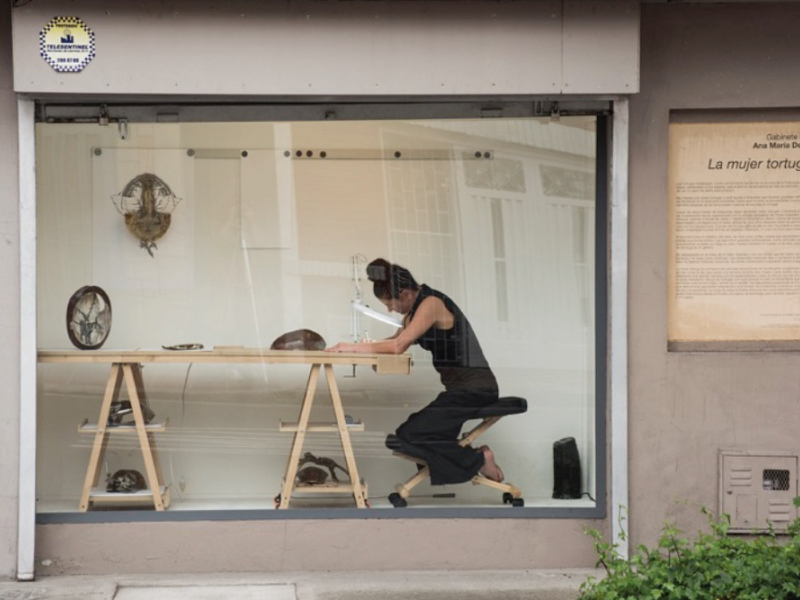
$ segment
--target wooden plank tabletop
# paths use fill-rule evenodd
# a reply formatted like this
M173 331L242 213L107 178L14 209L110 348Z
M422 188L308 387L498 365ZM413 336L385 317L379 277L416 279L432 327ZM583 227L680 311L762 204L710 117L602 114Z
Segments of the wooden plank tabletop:
M396 355L388 354L345 353L323 351L279 350L225 346L198 350L175 350L153 349L113 350L39 349L38 354L38 361L42 363L136 363L252 363L297 364L362 365L372 366L377 373L394 374L406 374L410 372L411 358L409 354Z

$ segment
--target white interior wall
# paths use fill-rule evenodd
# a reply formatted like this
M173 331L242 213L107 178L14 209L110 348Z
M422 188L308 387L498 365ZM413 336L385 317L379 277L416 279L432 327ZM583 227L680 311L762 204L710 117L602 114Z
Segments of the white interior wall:
M38 127L39 347L69 347L63 313L70 295L82 285L100 285L111 297L114 319L105 348L147 348L179 343L268 347L281 332L303 327L315 329L331 344L350 337L350 305L354 292L349 259L355 254L393 257L389 241L384 166L381 160L295 160L284 157L271 124L131 125L129 138L121 141L116 128L93 125L42 125ZM269 507L281 479L290 438L276 430L280 420L294 420L307 373L304 368L275 366L151 365L143 370L150 400L159 418L169 417L171 427L158 439L168 481L173 484L173 507ZM505 394L527 397L530 413L505 421L484 438L494 448L509 479L525 490L527 505L552 503L552 442L567 436L577 437L585 464L585 481L593 482L594 431L585 427L594 411L593 364L585 356L594 347L590 339L564 342L565 331L536 325L571 318L540 296L571 297L576 291L570 275L557 276L560 268L571 268L571 243L555 255L543 233L548 227L558 234L572 233L546 220L537 239L544 262L533 247L520 247L514 256L521 277L548 281L548 293L534 292L546 314L532 319L534 335L494 330L477 296L496 297L492 282L450 292L471 317ZM96 413L108 373L105 366L40 365L38 484L41 510L74 510L83 481L91 440L77 433L77 424ZM379 376L367 370L340 369L337 376L347 412L365 421L367 432L353 435L355 451L373 498L385 497L408 473L408 464L392 457L382 444L386 434L437 394L440 386L425 354L416 350L412 376ZM241 248L242 165L241 150L251 153L274 151L275 170L291 173L292 216L287 248ZM139 149L140 167L177 174L172 191L184 196L174 210L172 225L151 258L124 226L122 215L111 209L112 197L133 172L114 173L114 159ZM331 154L380 150L381 122L291 125L292 148L327 148ZM138 468L139 454L130 441L112 441L107 469ZM575 148L575 154L529 149L527 154L579 169L593 168L593 161ZM495 503L494 493L479 486L460 487L457 492L460 503ZM340 456L333 437L313 436L307 448L316 454ZM411 253L409 267L425 282L428 275L422 255ZM286 193L271 175L264 182L267 197ZM392 331L385 326L364 323L372 337L384 337ZM380 308L362 271L364 301ZM110 251L119 256L119 272L103 266ZM470 227L460 208L454 211L456 229ZM433 134L418 127L407 127L410 140ZM473 241L486 236L485 222L468 233ZM460 257L454 254L446 268L461 271ZM525 149L508 143L506 149L525 159ZM441 133L423 143L444 148ZM530 319L525 293L519 299L525 319ZM531 202L538 199L535 176L530 183ZM446 200L458 207L455 185ZM189 259L173 261L175 247ZM112 241L100 248L95 241L99 236ZM464 272L467 282L484 274ZM325 402L317 403L317 413L326 414ZM171 163L192 163L176 171Z

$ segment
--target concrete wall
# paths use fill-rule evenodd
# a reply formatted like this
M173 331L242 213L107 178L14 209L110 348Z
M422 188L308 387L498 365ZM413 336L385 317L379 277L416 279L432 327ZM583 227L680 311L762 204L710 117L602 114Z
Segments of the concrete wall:
M694 533L707 523L700 506L717 511L718 478L717 465L719 448L800 452L796 419L800 408L800 354L788 352L723 352L719 353L667 352L667 300L668 214L667 164L669 111L675 109L759 109L797 107L800 89L796 63L800 45L795 26L800 18L800 4L786 3L673 5L643 4L641 93L632 97L630 108L630 267L629 272L630 524L633 544L655 543L664 520L672 520L688 533ZM800 112L796 111L786 119L797 120ZM750 116L758 121L758 111Z
M188 0L111 5L100 0L81 2L79 7L59 0L36 0L14 10L15 88L18 92L68 94L178 94L304 96L468 95L630 93L638 90L638 5L637 0L509 2L317 2L313 1L256 3L243 0L204 5ZM96 35L96 56L81 73L56 73L39 55L39 33L49 20L58 15L80 17Z
M470 520L307 520L285 521L155 523L39 526L37 530L37 574L191 573L372 570L376 571L446 569L460 570L594 567L594 554L582 528L597 524L583 521L502 519Z
M19 347L20 323L19 300L19 241L17 103L13 88L11 52L11 19L9 3L0 8L0 139L4 145L0 156L0 265L0 358L0 440L0 579L14 576L16 570L18 499L19 437Z

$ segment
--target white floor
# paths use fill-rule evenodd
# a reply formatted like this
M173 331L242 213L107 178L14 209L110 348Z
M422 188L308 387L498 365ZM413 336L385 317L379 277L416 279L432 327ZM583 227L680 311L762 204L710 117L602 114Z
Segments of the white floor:
M173 497L168 510L174 511L223 510L275 510L273 498L197 498L185 499ZM429 508L433 507L448 508L484 508L505 507L513 511L513 507L503 504L501 495L498 491L493 498L477 503L474 498L459 498L458 493L453 491L441 492L449 495L455 493L455 497L410 496L408 508ZM351 508L355 506L352 499L340 495L324 496L320 495L304 496L297 494L292 497L290 508ZM596 504L587 497L574 500L558 500L547 497L525 497L525 507L546 508L593 508ZM37 513L53 513L76 512L78 507L78 498L71 499L40 499L37 505ZM370 508L379 509L394 509L386 496L369 497ZM102 506L107 510L115 508L129 509L133 506L122 503Z

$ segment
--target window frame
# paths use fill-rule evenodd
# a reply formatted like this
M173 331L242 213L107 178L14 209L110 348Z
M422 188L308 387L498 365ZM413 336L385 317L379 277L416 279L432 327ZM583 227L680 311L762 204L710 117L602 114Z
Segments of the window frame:
M596 485L595 506L590 508L550 507L490 507L470 508L456 507L416 508L408 511L366 510L339 508L335 510L306 508L286 511L240 510L229 509L173 512L128 511L73 513L44 513L35 515L36 523L77 523L104 522L339 518L606 518L606 499L609 492L606 479L608 442L606 429L608 374L608 274L609 184L611 172L611 103L607 101L592 102L556 103L544 102L490 102L313 104L250 105L170 104L104 104L114 126L122 127L122 122L205 122L265 120L282 121L341 119L411 119L476 118L491 108L491 117L496 118L498 107L504 117L541 116L563 110L564 114L597 116L596 145L595 280L595 462L593 466ZM32 133L34 122L72 122L98 118L98 105L34 101L20 101L32 110L20 111L21 150L26 128ZM21 264L33 264L32 279L21 285L21 293L33 309L33 348L35 356L35 295L36 283L35 260L35 182L29 206L25 205L25 227L21 232L29 246L31 231L34 242L21 258ZM25 431L30 431L31 423L22 422L21 464L35 465L36 439L25 439ZM30 505L35 506L35 471L32 484L26 476L24 483L28 494L21 494L20 522L30 519ZM33 374L27 373L31 361L23 365L23 380L33 378L34 411L36 395L35 384L37 365L34 358ZM22 331L22 340L31 328L29 323ZM31 347L23 348L23 356L30 355ZM31 397L30 385L21 396ZM20 170L27 168L21 155ZM23 129L22 122L26 117L30 120ZM35 434L35 414L32 428ZM30 210L34 220L30 224Z

